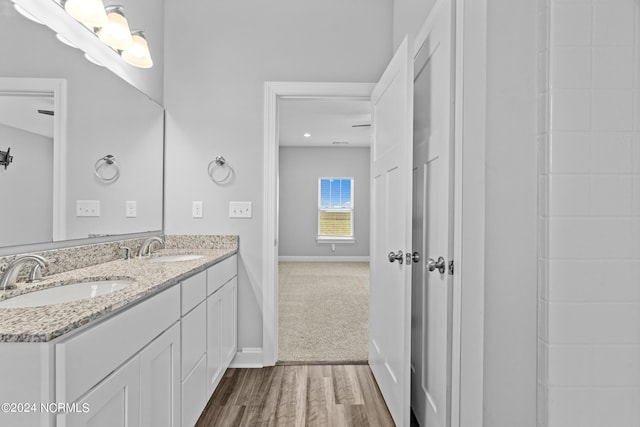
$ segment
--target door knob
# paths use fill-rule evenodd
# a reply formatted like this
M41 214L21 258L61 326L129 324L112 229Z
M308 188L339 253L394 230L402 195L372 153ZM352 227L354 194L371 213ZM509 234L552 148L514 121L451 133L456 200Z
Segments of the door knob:
M403 264L403 253L400 249L396 255L393 251L388 254L388 258L389 262L393 262L392 263L397 260L400 264Z
M407 266L413 263L417 263L421 260L420 255L417 251L412 252L408 252L405 254Z
M441 273L439 274L444 274L446 268L445 264L445 260L441 255L437 260L437 261L432 258L429 258L426 263L426 266L429 271L433 271L437 269Z

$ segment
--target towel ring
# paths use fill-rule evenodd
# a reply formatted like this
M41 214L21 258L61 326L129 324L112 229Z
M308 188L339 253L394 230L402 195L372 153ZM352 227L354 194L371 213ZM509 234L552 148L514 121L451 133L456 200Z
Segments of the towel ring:
M114 156L112 155L107 155L97 160L94 166L95 172L96 177L101 181L107 183L112 183L116 181L119 177L120 172L120 168ZM112 177L106 177L102 175L102 168L108 165L112 165L115 172Z
M207 170L210 178L214 183L220 184L226 182L230 177L233 172L233 170L227 162L223 156L216 156L216 158L208 164ZM217 168L214 166L221 167L226 167L227 171L226 175L222 178L214 178L214 172Z

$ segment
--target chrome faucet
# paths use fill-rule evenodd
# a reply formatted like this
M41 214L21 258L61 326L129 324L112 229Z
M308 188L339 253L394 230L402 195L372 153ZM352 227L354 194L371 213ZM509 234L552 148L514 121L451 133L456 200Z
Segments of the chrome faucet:
M151 247L153 243L158 243L163 247L164 247L164 243L163 239L157 236L156 236L148 238L144 241L140 247L138 252L138 256L140 257L151 254Z
M0 289L4 291L5 290L16 288L16 281L21 267L26 263L32 261L36 262L36 264L31 271L28 282L35 281L41 279L41 269L49 265L49 262L41 256L37 255L25 255L14 260L8 265L0 281Z

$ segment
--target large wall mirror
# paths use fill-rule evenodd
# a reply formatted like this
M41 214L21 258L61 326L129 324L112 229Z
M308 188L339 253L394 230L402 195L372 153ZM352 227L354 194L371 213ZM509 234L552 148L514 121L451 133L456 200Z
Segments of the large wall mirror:
M55 246L55 242L94 238L111 239L134 233L157 232L162 230L163 193L164 108L151 97L161 101L161 93L145 94L106 68L89 62L81 51L61 43L50 28L27 19L19 14L10 0L0 0L0 126L0 253L18 252L24 245L45 244ZM162 38L151 39L148 35L151 51L160 52L154 60L161 67ZM163 74L157 69L149 72L150 81ZM160 12L158 24L152 27L158 34L163 18ZM133 70L143 82L144 70ZM153 1L153 8L163 8ZM86 30L86 37L95 37Z

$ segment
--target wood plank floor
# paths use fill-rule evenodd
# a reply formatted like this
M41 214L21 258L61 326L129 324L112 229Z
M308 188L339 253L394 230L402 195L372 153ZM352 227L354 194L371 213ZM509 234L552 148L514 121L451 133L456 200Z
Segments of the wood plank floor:
M304 426L333 427L352 426L356 427L375 426L395 426L368 365L289 365L254 369L228 369L200 417L196 427L223 426Z

